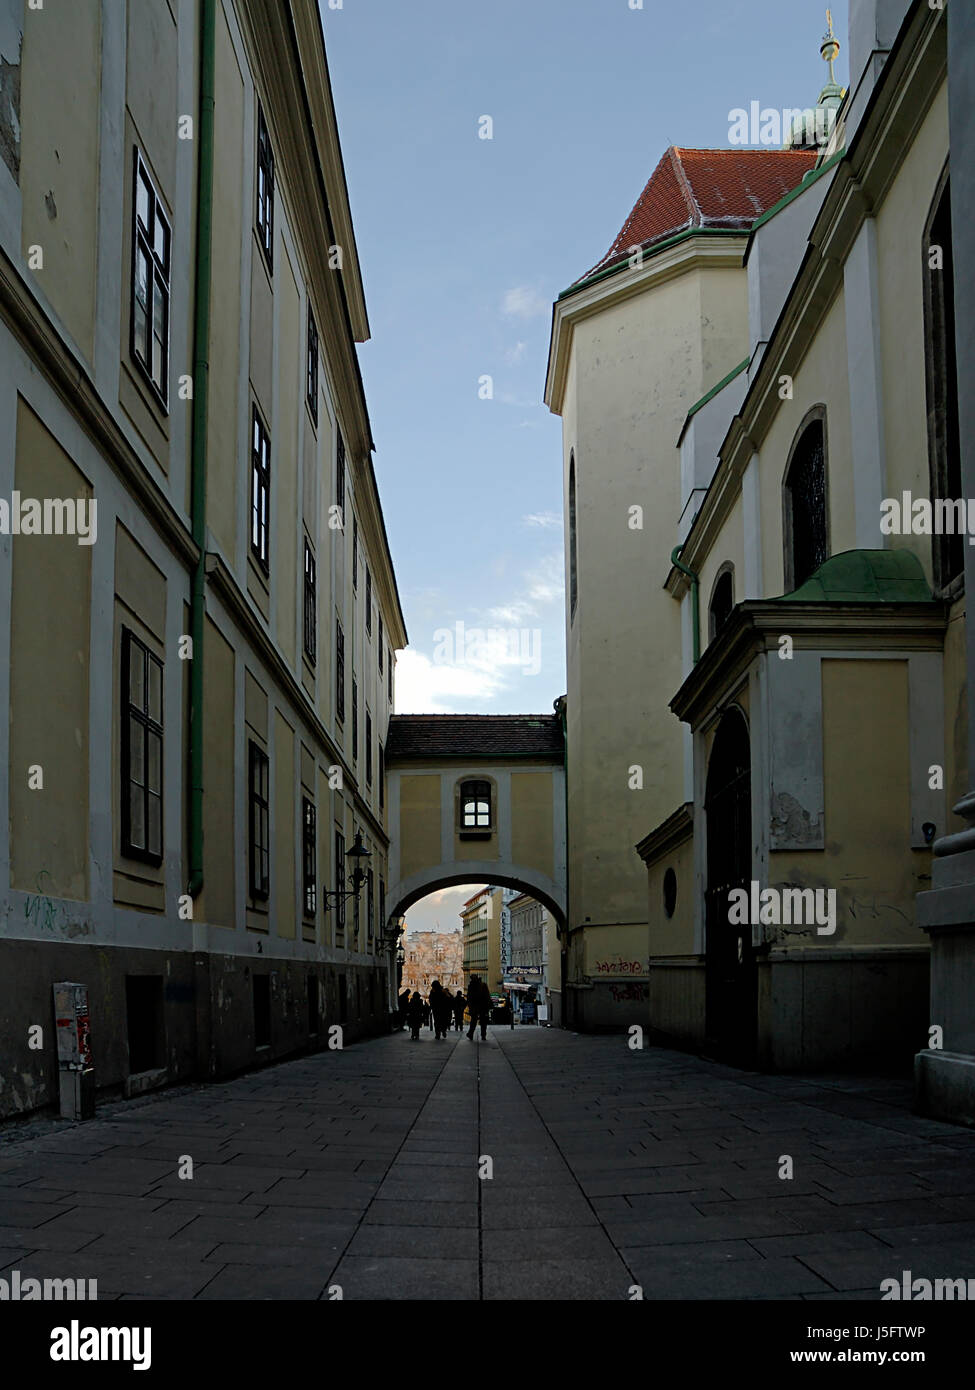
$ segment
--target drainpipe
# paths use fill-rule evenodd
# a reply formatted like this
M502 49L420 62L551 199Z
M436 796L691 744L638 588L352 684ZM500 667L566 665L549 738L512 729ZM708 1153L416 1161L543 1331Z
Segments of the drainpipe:
M674 548L671 557L671 563L690 580L692 611L692 632L693 661L696 665L700 657L700 626L699 603L699 579L698 575L682 563L678 558L683 548L683 544Z
M199 140L194 308L193 401L191 432L191 528L199 556L192 576L191 601L191 636L189 742L190 785L189 818L189 895L196 899L203 887L203 659L205 590L208 369L212 251L212 217L214 150L215 44L216 0L200 0L200 73L198 135Z

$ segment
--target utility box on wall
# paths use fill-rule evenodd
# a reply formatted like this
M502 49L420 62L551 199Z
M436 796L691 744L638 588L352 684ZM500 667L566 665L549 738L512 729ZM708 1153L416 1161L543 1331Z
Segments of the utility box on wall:
M92 1064L90 1022L87 985L74 982L60 982L53 985L54 1006L59 1067L60 1114L62 1118L80 1120L93 1118L95 1109L94 1070Z

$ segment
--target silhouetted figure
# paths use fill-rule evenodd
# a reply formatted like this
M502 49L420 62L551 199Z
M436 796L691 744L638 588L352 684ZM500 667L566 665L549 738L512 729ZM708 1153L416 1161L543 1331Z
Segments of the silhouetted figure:
M401 1031L405 1027L410 999L410 993L408 989L402 992L398 998L398 1010L399 1028Z
M481 1040L486 1040L491 1000L490 992L486 984L476 975L471 975L467 998L467 1006L471 1016L470 1028L467 1035L469 1040L473 1040L476 1026L480 1025Z
M412 1040L418 1040L424 1014L424 1002L418 991L415 991L410 999L407 1014Z
M450 1025L452 1013L452 1001L438 980L434 980L431 986L430 995L430 1004L435 1033L435 1039L445 1038Z
M466 1006L466 999L462 992L458 990L453 1000L454 1026L456 1031L462 1031L463 1025L463 1018Z
M425 1000L423 1003L423 1022L424 1026L429 1027L431 1026L431 1012L429 1000Z

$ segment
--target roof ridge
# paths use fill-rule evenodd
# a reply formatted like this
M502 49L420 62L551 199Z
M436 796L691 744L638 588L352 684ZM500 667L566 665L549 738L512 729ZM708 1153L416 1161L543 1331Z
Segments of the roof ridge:
M704 219L702 210L695 195L682 162L680 147L672 145L667 152L671 159L672 166L682 192L691 209L691 225L702 226Z

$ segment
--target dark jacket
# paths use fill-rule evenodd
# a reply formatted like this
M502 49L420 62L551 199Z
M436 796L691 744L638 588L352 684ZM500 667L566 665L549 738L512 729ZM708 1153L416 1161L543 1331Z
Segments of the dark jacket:
M430 1004L435 1019L439 1021L450 1017L452 1010L452 1002L444 989L441 987L436 989L431 989L430 998Z
M422 1018L425 1008L424 1002L420 996L415 994L410 1000L407 1010L408 1016L412 1019Z
M486 984L482 981L478 981L470 985L467 998L467 1006L473 1018L481 1016L489 1011L491 1004L490 992Z

